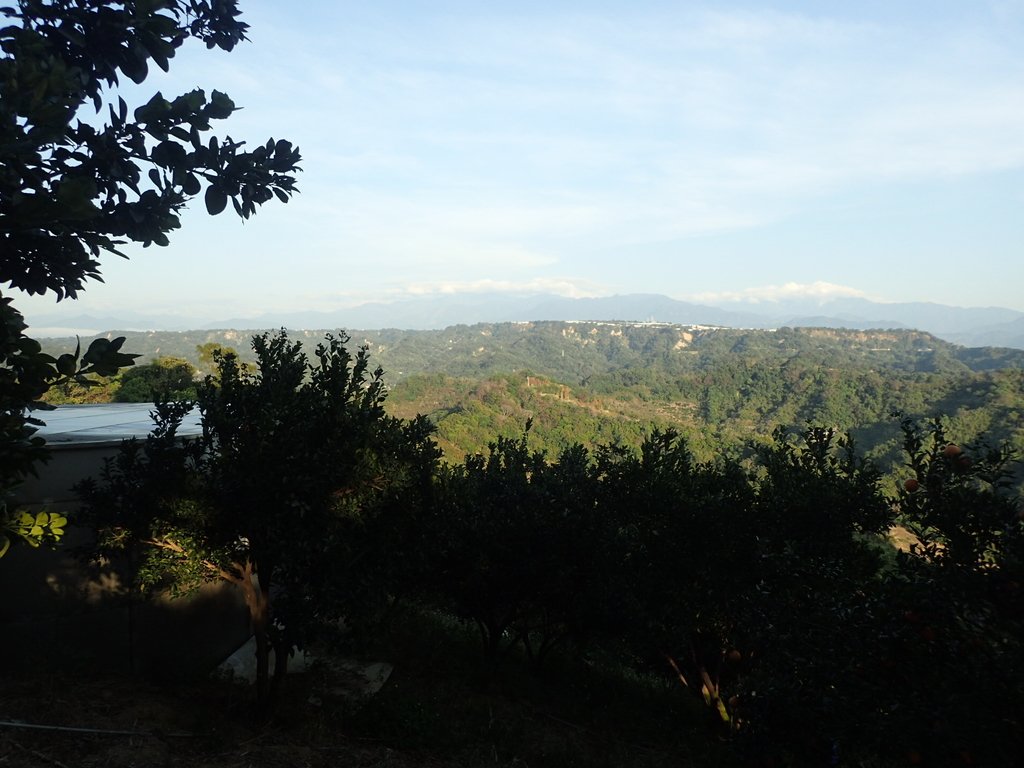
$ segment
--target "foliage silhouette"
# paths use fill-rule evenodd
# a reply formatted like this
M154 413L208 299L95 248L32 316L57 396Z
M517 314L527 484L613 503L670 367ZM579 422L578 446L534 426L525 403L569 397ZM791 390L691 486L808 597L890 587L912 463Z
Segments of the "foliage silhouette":
M272 139L248 152L243 142L206 136L215 121L227 118L237 108L226 94L197 89L168 101L159 92L132 113L122 96L112 99L122 76L142 84L152 63L166 71L177 49L191 37L228 51L245 38L247 25L239 20L235 0L161 0L114 5L90 0L23 0L0 11L9 23L0 29L0 250L0 284L32 294L52 293L57 299L76 298L88 280L100 280L100 255L125 255L118 249L126 243L168 245L167 233L179 227L178 212L205 188L206 208L212 214L221 212L229 201L243 219L274 197L286 202L294 192L300 154L288 141ZM2 349L0 393L2 412L0 493L6 493L46 454L33 429L39 422L26 412L41 407L40 398L50 387L72 380L87 386L90 372L107 376L133 360L119 351L124 339L96 339L84 354L43 355L8 298L0 296L0 321ZM100 116L105 105L107 122L80 114L89 106Z
M88 513L99 529L102 551L136 549L143 564L139 574L144 587L169 587L175 593L187 592L208 581L223 580L239 586L248 606L257 645L257 697L264 712L276 702L291 653L321 627L340 618L358 600L348 596L370 579L352 579L352 574L389 574L388 568L373 564L382 542L363 533L377 528L376 517L415 507L436 459L428 425L423 419L408 423L384 415L382 371L370 371L365 348L352 355L346 348L347 337L328 336L311 359L283 332L254 337L255 371L242 370L233 354L218 356L218 377L209 376L198 394L204 437L196 441L176 439L176 429L192 402L158 404L155 430L145 443L130 442L104 472L100 482L82 486ZM272 680L268 671L271 652L276 660Z
M123 373L113 397L114 402L151 402L165 400L194 400L197 394L195 377L196 373L191 364L181 358L162 357L147 365L135 366Z

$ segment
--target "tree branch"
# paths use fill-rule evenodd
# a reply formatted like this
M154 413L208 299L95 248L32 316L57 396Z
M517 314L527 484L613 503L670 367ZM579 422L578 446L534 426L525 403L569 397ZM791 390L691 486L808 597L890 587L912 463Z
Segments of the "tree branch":
M243 584L245 571L238 563L232 563L232 567L236 572L230 571L207 559L200 561L207 570L228 582L238 584ZM142 543L173 552L186 560L190 556L187 550L177 542L171 539L165 538L163 539L145 539Z

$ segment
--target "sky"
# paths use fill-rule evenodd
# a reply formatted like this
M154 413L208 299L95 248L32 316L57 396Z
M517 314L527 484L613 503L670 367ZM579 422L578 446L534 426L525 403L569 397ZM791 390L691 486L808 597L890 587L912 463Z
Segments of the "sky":
M962 306L1024 306L1024 1L784 2L456 2L374 2L241 0L251 40L228 55L193 42L180 49L167 76L157 70L142 86L122 92L132 108L159 89L169 98L197 87L226 91L241 108L218 131L253 143L285 137L302 148L301 193L286 205L270 203L246 223L228 212L210 218L198 198L165 248L129 248L130 260L104 259L104 284L92 283L76 302L61 302L63 312L145 311L215 319L301 309L329 310L369 301L479 291L550 292L573 297L655 292L686 300L771 300L781 295L853 295L884 301L931 301ZM52 299L17 300L28 317L55 309Z

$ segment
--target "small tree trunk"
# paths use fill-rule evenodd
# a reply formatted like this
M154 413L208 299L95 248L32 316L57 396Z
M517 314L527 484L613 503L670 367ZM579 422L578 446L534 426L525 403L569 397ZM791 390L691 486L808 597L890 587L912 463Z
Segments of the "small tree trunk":
M500 625L493 621L487 620L478 620L477 623L480 631L483 648L484 661L487 666L492 668L496 666L500 658L500 647L503 633L503 629Z
M530 636L529 628L524 628L520 633L519 638L523 645L527 660L530 665L533 665L535 658L533 645Z
M270 636L271 621L270 569L258 568L257 573L257 578L259 585L260 624L254 627L257 644L257 703L262 717L269 715L273 702L273 695L277 687L276 683L272 689L269 674L269 662L270 652L273 646ZM277 670L274 671L276 680Z
M256 671L257 705L261 711L266 710L269 699L269 655L270 645L266 630L265 611L263 616L258 619L254 616L254 635L256 643Z
M279 638L274 645L275 667L270 686L268 705L272 707L278 701L284 682L287 670L291 646L284 640Z
M250 560L242 570L243 576L241 585L250 616L250 623L256 646L256 675L257 705L261 712L265 714L270 699L269 670L269 654L271 645L269 637L270 617L270 605L269 586L264 584L264 579L259 578Z

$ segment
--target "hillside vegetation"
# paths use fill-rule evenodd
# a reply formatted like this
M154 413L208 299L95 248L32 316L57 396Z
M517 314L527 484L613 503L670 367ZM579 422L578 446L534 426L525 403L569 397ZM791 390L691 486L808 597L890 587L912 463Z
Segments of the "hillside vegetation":
M674 428L686 437L696 456L707 460L723 446L740 452L752 442L766 444L775 427L800 427L808 422L851 431L861 450L891 470L901 463L894 410L925 419L942 414L950 430L969 443L983 435L1024 451L1024 351L996 348L964 348L916 331L783 328L772 331L608 322L537 322L456 326L438 331L352 331L353 341L367 346L373 363L384 367L391 392L387 408L402 418L424 413L437 425L437 439L448 460L459 461L467 453L483 452L496 434L515 435L532 418L534 446L554 453L576 442L591 446L611 442L636 447L653 428ZM177 358L192 362L199 375L212 370L208 353L201 361L199 347L215 345L236 348L242 360L252 362L247 332L215 331L129 333L125 348L142 354L142 362L158 358L163 372ZM92 390L52 394L54 401L100 401L119 397L116 381ZM291 336L309 342L323 337L323 331L299 331ZM135 379L131 391L140 392L138 371L121 374ZM155 373L146 380L165 380ZM68 342L53 341L56 350Z
M256 365L245 368L233 355L213 354L215 368L196 389L204 430L194 441L175 437L191 402L160 402L154 432L144 441L128 441L99 477L78 486L85 504L77 521L97 530L97 557L135 557L138 589L188 593L204 583L234 583L243 593L256 639L256 712L263 721L302 707L286 696L285 670L293 650L319 642L339 651L384 648L395 629L411 632L451 644L453 659L479 669L478 681L455 687L457 673L428 680L408 698L411 677L401 676L382 697L354 712L370 736L392 743L419 724L432 759L452 743L493 765L702 765L737 760L755 765L1012 765L1021 751L1021 584L1024 579L1024 515L1012 484L1011 449L972 447L942 419L889 418L898 435L900 470L885 483L879 467L828 423L733 445L700 433L708 392L718 392L713 369L676 373L677 391L694 388L692 402L617 387L612 396L522 371L478 379L425 372L404 380L390 412L383 372L371 369L367 348L350 354L345 337L328 337L310 353L283 333L253 338ZM578 711L567 720L614 733L624 744L657 744L666 757L648 761L634 749L590 755L574 743L534 750L525 730L506 741L491 738L497 699L489 700L486 733L473 725L483 706L451 710L447 704L493 690L509 696L528 678ZM650 681L632 689L660 721L671 710L696 750L677 760L679 745L622 726L610 688L595 689L601 677ZM808 385L807 407L841 407L843 394L874 372L853 367ZM449 429L447 441L489 439L485 451L443 462L433 438L438 425ZM543 417L569 442L573 428L596 442L549 450L533 437L534 420ZM737 371L771 370L763 334L738 353ZM678 430L656 428L645 416L690 422L709 458L702 459ZM559 359L578 328L562 325L556 338L526 335L516 347L551 344ZM882 354L896 360L936 352L898 335ZM944 375L912 370L879 372L878 403L883 405L899 376ZM392 645L386 656L405 671L423 665L423 655ZM801 336L822 365L817 341L841 349L831 334ZM697 337L688 331L672 345L665 368ZM433 417L397 418L393 412L418 403ZM850 357L877 340L862 335L848 340ZM622 326L609 326L609 350L627 334ZM889 538L896 525L907 533L899 548ZM727 759L700 759L721 744ZM736 416L720 423L741 433ZM488 434L488 418L506 421ZM1010 375L1000 369L969 376Z

